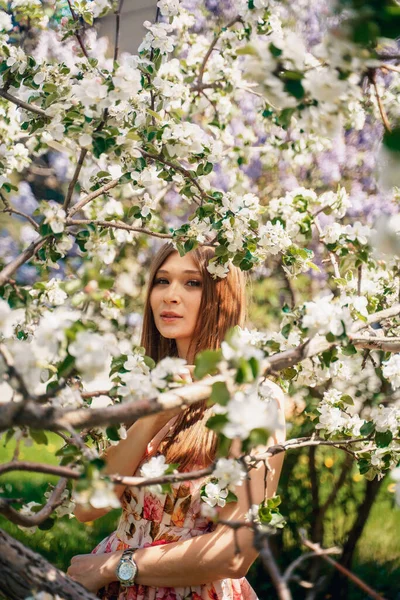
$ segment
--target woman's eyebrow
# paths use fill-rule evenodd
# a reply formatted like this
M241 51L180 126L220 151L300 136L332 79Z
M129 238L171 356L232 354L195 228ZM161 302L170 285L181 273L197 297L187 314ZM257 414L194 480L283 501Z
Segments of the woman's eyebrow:
M201 274L199 270L184 270L183 273ZM158 273L162 273L169 274L169 271L164 269L161 269L156 272Z

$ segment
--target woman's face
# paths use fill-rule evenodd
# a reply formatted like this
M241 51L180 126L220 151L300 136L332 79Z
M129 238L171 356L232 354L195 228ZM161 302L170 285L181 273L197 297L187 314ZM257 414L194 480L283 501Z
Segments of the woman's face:
M157 329L163 337L176 340L179 356L189 362L193 362L193 357L188 357L187 353L198 319L202 293L202 277L192 257L190 252L183 257L177 252L173 252L164 262L155 275L154 283L150 295L150 304Z

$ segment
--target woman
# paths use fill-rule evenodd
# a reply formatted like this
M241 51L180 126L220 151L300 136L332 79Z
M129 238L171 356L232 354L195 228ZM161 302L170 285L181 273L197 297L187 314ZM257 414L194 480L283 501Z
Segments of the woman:
M114 486L123 510L117 530L97 546L91 555L74 556L67 574L105 600L181 600L185 599L230 600L258 600L244 576L258 554L253 545L253 532L244 526L238 530L235 538L241 553L236 553L234 530L226 525L216 525L201 514L200 489L205 480L194 481L172 484L172 494L161 494L142 488ZM145 347L147 355L158 361L167 356L180 356L191 366L199 350L218 348L228 329L236 325L243 326L245 315L245 285L243 272L232 266L226 279L213 280L206 269L209 260L214 254L213 249L201 247L181 257L169 243L160 249L152 264L146 301L141 345ZM124 475L140 474L140 467L156 455L163 454L167 463L179 463L179 471L194 470L211 464L215 457L217 437L205 424L213 411L202 402L185 409L176 409L140 419L129 428L127 438L109 449L106 455L106 472ZM244 520L249 507L245 484L236 489L237 502L229 503L218 511L221 520ZM136 548L133 557L138 569L133 585L124 588L117 580L116 571L124 550L129 547ZM252 502L259 504L264 498L264 465L251 471ZM267 486L267 497L272 496L276 491L283 458L283 453L271 458ZM75 514L80 521L91 521L107 513L106 509L85 508L77 506ZM270 383L275 388L277 400L283 410L282 390ZM233 441L230 456L238 456L238 449ZM271 443L282 442L282 436L271 438Z

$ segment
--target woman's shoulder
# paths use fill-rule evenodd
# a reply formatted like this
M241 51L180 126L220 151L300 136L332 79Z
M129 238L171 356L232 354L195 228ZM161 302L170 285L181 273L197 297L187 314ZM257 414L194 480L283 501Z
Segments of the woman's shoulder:
M282 408L284 407L285 399L285 395L281 387L270 379L266 378L262 383L264 389L270 391L271 397L277 401L279 406Z

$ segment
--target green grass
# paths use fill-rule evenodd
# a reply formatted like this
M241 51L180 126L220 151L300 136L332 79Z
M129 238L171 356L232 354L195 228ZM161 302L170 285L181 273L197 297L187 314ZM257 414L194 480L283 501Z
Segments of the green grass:
M0 527L17 539L34 550L39 552L54 565L64 570L69 566L71 557L77 554L89 553L99 542L116 528L120 510L114 510L93 523L81 523L74 518L65 517L58 519L50 530L43 531L38 529L32 534L22 529L0 516ZM24 498L28 502L32 501L43 502L45 492L49 483L56 483L58 479L49 475L15 471L7 473L0 478L0 487L3 491L2 496L7 497ZM49 445L35 445L31 447L21 446L19 459L34 462L43 462L47 464L58 464L59 458L54 455L63 442L56 434L48 434ZM15 444L11 442L4 448L4 442L0 442L0 463L9 461L12 457Z

